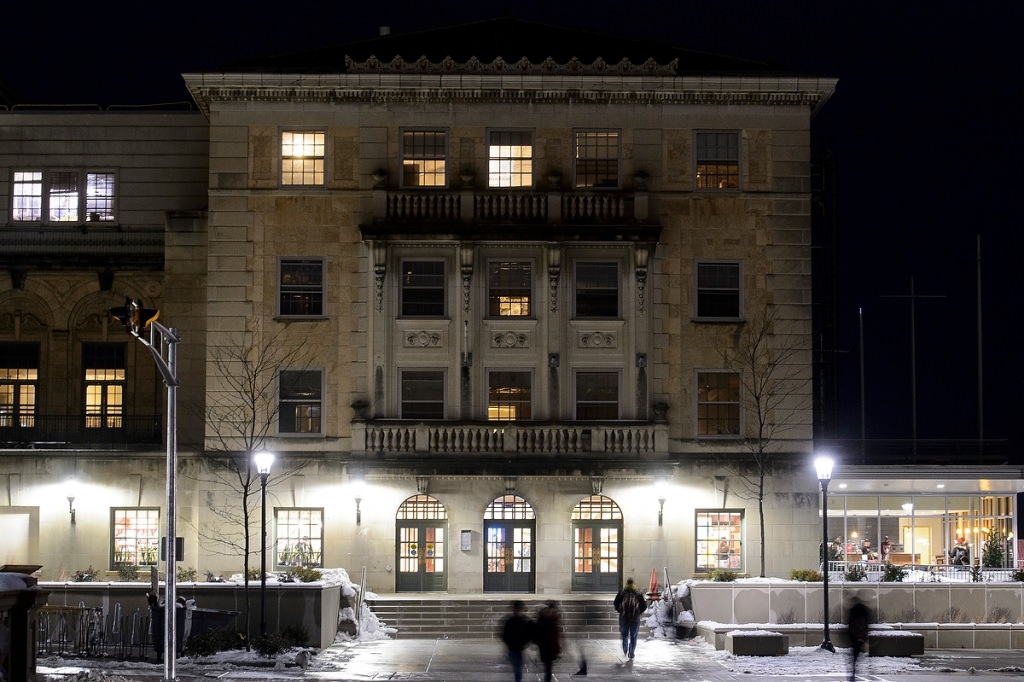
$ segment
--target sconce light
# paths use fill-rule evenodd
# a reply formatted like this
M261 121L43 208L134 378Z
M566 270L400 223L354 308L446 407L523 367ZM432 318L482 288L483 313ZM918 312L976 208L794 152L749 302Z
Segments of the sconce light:
M356 507L356 526L361 525L361 504L363 497L364 482L361 480L355 480L353 483L353 496Z
M73 505L74 504L75 496L73 495L68 495L67 498L69 505L70 521L71 525L76 525L76 511Z
M70 478L66 484L66 496L68 501L69 507L70 523L72 526L76 525L76 511L74 507L74 502L76 498L77 486L78 488L76 479Z
M558 353L549 353L548 359L549 367L553 369L559 367L560 363L560 358Z
M658 519L658 525L660 528L663 524L664 510L664 505L667 498L667 482L663 479L658 479L654 486L659 504Z

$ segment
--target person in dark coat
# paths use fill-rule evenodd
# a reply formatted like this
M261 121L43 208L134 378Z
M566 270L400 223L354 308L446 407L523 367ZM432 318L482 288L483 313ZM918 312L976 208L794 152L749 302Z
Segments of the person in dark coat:
M848 632L851 642L851 668L850 681L856 680L856 667L857 659L867 642L872 618L871 612L867 605L855 597L852 602L848 612Z
M540 609L535 626L534 639L538 647L540 658L544 665L544 682L551 682L553 663L559 656L561 652L561 632L560 613L556 601L547 601L544 606Z
M511 605L512 613L504 620L501 637L508 650L508 656L513 668L515 682L522 682L523 672L523 651L532 639L533 623L524 616L525 604L520 600L514 600Z
M640 624L640 619L647 607L646 598L640 591L633 578L628 578L625 586L616 596L613 602L614 609L618 614L619 628L623 653L630 661L634 660Z
M149 605L151 622L151 633L153 645L157 656L157 662L162 662L164 650L164 640L165 636L164 627L164 607L160 602L158 596L147 592L147 600Z

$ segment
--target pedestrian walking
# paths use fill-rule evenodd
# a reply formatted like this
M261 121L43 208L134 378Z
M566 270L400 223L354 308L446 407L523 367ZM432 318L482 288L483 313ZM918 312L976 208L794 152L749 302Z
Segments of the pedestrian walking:
M866 645L872 617L870 609L860 600L854 597L848 612L848 632L851 642L851 681L856 680L856 665L858 657Z
M560 614L556 601L546 601L544 606L540 609L534 629L534 640L538 646L540 658L544 666L544 682L551 682L553 663L559 656L561 652L561 631Z
M629 578L625 586L616 596L614 600L614 607L619 617L619 628L623 653L630 661L634 660L641 615L646 611L647 606L645 597L638 589L633 578Z
M524 602L520 600L514 600L511 605L511 614L504 620L501 637L507 648L509 659L513 669L515 682L522 682L523 672L523 651L532 639L533 623L524 616L525 606Z

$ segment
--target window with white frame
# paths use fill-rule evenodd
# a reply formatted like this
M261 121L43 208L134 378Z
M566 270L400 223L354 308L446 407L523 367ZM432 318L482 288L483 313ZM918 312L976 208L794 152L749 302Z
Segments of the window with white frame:
M532 263L528 261L491 261L488 265L488 315L492 317L530 317L532 313L531 305L532 291Z
M160 509L153 507L127 507L125 508L111 508L111 568L115 570L123 566L143 566L156 565L159 559L160 525Z
M700 572L722 569L742 572L744 568L743 555L744 510L738 509L703 510L697 509L696 514L695 532L696 544L696 568Z
M446 181L447 132L443 130L407 130L402 132L402 182L404 187L445 187Z
M446 309L445 303L446 291L445 283L446 274L444 261L436 260L404 260L401 269L401 317L444 317Z
M617 262L582 262L576 262L574 271L575 317L580 318L617 318L619 314L619 271Z
M739 190L739 133L726 131L696 132L696 187L702 190Z
M115 173L72 169L52 170L35 169L14 171L12 179L12 199L11 214L13 222L35 222L51 224L80 223L84 222L99 223L115 221Z
M696 318L705 320L712 319L734 320L740 318L740 264L736 262L698 262L696 266Z
M279 315L283 317L319 317L324 315L324 260L319 258L299 259L282 258L279 262Z
M82 351L83 365L85 426L89 429L119 429L123 426L126 380L126 346L122 343L84 343Z
M276 565L281 568L298 566L309 567L323 567L324 519L324 508L283 508L279 507L274 509L274 525L275 529L274 554Z
M601 420L619 420L619 373L615 371L603 371L581 370L575 373L575 419L584 421Z
M445 376L443 370L424 369L420 370L407 369L400 372L400 413L402 419L425 420L440 420L445 418Z
M35 423L39 368L39 344L27 342L0 342L0 428L35 428Z
M531 131L513 130L494 130L489 132L488 149L488 188L530 188L533 184L533 135Z
M304 370L281 370L279 377L279 434L317 434L322 432L321 416L322 410L323 371L318 369L308 369Z
M575 131L575 187L580 188L618 188L619 182L620 133L616 130Z
M325 182L325 131L282 131L281 136L281 184L288 186L323 186Z
M740 374L734 371L703 371L697 373L697 437L711 437L722 436L735 437L740 435Z
M508 371L490 370L488 374L488 420L509 422L528 420L532 418L532 374L528 371Z

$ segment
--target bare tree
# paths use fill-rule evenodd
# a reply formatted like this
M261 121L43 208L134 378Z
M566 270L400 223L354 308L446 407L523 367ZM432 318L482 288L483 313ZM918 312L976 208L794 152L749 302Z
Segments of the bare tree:
M742 468L736 473L742 488L737 494L747 499L756 499L758 507L760 544L760 577L765 577L765 557L766 551L764 509L765 480L771 473L774 456L779 453L778 442L787 431L809 425L800 416L810 405L810 365L800 357L806 350L805 334L782 329L778 308L765 306L742 326L734 349L720 352L725 364L739 370L742 390L742 406L746 415L753 418L753 423L747 420L743 442L753 461L753 470Z
M229 343L211 348L209 368L211 390L207 391L206 423L207 435L203 457L206 465L201 474L207 487L207 508L222 521L216 524L199 524L196 530L207 551L225 556L241 557L245 579L243 593L246 610L246 640L251 642L249 597L250 557L262 549L258 541L253 548L251 525L253 515L259 512L261 481L253 463L253 456L263 450L277 423L280 409L278 385L280 370L308 367L308 354L303 340L292 344L285 326L267 334L259 322L252 321L245 332L233 337ZM278 481L297 473L299 467L291 463L289 469L274 473Z

